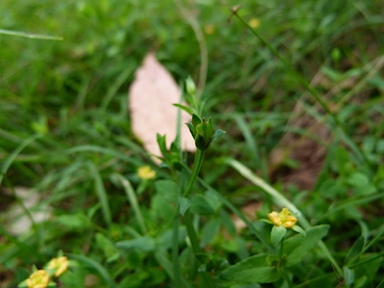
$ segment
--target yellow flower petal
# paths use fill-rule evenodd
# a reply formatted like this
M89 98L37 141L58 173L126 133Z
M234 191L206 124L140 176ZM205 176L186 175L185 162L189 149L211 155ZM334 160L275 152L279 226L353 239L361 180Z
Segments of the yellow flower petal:
M260 25L260 20L256 18L252 18L248 23L250 27L252 27L254 29L258 28Z
M58 258L54 258L49 262L48 267L48 269L53 270L55 271L54 275L57 277L58 277L64 273L67 269L69 265L69 262L67 257L63 256Z
M156 177L156 172L153 170L152 170L150 166L143 166L139 168L137 172L140 179L147 180L152 179Z
M46 288L49 282L49 277L48 273L44 270L38 270L34 272L33 272L26 281L28 288Z
M204 28L203 27L205 33L209 35L211 35L215 33L215 26L208 24L210 25L205 25Z
M278 213L274 211L268 214L269 219L273 222L274 225L279 226L283 225L283 227L287 228L291 228L296 224L297 220L297 218L292 215L290 211L286 208L283 208L280 213Z
M281 219L280 221L279 214L276 212L274 211L268 214L269 219L274 223L272 224L274 224L278 226L282 225L281 224Z

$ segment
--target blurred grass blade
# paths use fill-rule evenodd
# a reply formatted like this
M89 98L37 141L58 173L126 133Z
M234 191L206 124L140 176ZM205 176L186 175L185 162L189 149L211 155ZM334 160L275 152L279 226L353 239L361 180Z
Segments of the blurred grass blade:
M95 191L100 202L103 215L105 221L107 225L111 225L112 221L111 213L108 201L108 199L106 191L104 187L102 179L97 168L93 162L88 162L87 165L89 168L91 174L94 179L95 183Z
M245 178L251 182L255 185L261 188L271 196L276 204L281 207L285 207L289 209L298 219L303 226L303 227L307 229L311 227L308 221L297 207L283 195L255 174L249 169L245 166L236 160L230 158L226 158L222 161L226 164L233 167L236 170Z
M0 29L0 34L12 36L24 37L27 38L43 40L47 40L60 41L64 40L64 38L60 36L55 36L40 34L34 34L23 32L10 30Z
M5 161L1 168L0 173L0 186L7 171L14 161L21 151L26 147L33 142L38 138L42 136L40 135L33 135L22 142L11 154Z
M105 96L102 102L101 106L101 110L106 111L106 110L113 98L117 93L121 87L133 73L135 68L134 66L130 66L121 73L120 74L117 78L114 83L112 83Z
M144 234L147 234L147 230L140 210L140 207L137 200L136 194L132 186L128 180L121 175L120 174L116 174L116 176L120 181L123 186L129 201L134 212L141 229Z
M251 160L256 163L260 163L261 165L261 160L259 156L259 150L257 142L251 132L248 125L247 124L244 120L244 117L238 114L234 115L234 119L238 127L242 133L246 143L251 153Z
M74 153L85 152L95 152L113 156L126 162L137 166L140 166L141 163L133 158L126 155L122 153L120 153L114 150L94 145L84 145L80 146L77 146L73 148L66 150L66 153L70 154Z
M81 263L82 265L83 266L88 267L95 271L104 281L104 282L108 284L107 288L108 287L113 288L117 288L117 285L110 274L109 273L101 264L90 258L82 255L74 254L67 254L68 257Z

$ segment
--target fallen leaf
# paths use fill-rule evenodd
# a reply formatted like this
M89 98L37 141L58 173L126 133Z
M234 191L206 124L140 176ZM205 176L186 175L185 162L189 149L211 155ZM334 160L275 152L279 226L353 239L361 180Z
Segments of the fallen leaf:
M156 134L165 135L168 147L175 138L177 133L177 122L178 108L172 105L179 102L181 93L176 83L170 74L157 60L153 53L149 53L145 58L142 65L136 72L134 81L130 87L129 92L129 106L131 115L132 130L139 139L141 139L146 150L151 154L161 156L160 150L157 143ZM192 152L196 150L194 141L185 123L191 121L191 116L183 110L181 113L181 146L183 150Z
M7 231L14 235L21 235L24 233L28 233L32 227L34 222L35 223L43 222L47 220L51 217L51 209L48 205L43 203L41 198L41 194L37 191L30 188L24 187L14 187L12 191L4 190L8 195L12 195L14 192L18 199L22 204L15 202L8 206L6 210L1 213L4 218L4 223L6 223ZM24 210L28 209L28 213Z

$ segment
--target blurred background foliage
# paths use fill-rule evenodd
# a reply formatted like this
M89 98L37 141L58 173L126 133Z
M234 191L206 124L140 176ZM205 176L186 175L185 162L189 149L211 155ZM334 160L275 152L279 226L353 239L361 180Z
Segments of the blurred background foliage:
M230 155L246 165L292 197L314 223L331 222L335 233L350 232L335 240L335 249L350 245L360 232L348 228L355 219L361 227L377 228L381 220L383 204L381 197L384 181L383 155L384 150L383 103L384 2L377 0L307 1L303 0L269 1L198 0L194 1L84 0L51 1L35 0L2 0L0 4L0 29L63 37L63 41L51 41L0 34L0 161L4 164L14 149L29 139L33 142L15 157L1 184L4 189L23 186L37 189L47 204L59 215L54 221L36 227L21 240L10 234L3 225L0 249L3 279L16 274L16 279L23 279L31 265L44 263L60 249L92 255L100 262L105 261L92 244L96 231L102 231L110 239L123 239L132 213L112 174L117 172L126 176L136 188L141 184L135 170L150 161L131 131L127 101L127 90L144 56L152 50L180 84L190 75L198 82L201 72L201 45L206 45L208 54L207 78L202 98L207 100L204 113L212 118L216 126L228 131L208 154L202 173L205 180L237 204L242 205L254 200L266 203L263 213L271 208L270 201L228 168L214 159ZM349 141L353 141L363 152L367 162L357 158L331 120L274 55L231 14L231 8L239 3L241 7L238 13L266 39L296 69L314 86L343 124ZM311 181L310 188L287 182L285 176L300 166L303 159L294 159L287 146L297 144L293 139L279 146L286 132L316 140L327 150L319 161L321 168ZM103 227L102 198L101 194L108 198L111 216L108 228ZM322 138L318 130L310 130L314 123L322 123L333 137ZM196 22L204 38L202 43L197 40L190 19ZM144 206L149 203L153 187L148 186L141 199ZM130 269L140 262L137 258L126 262ZM338 208L329 213L329 205L338 205L349 209ZM159 277L153 283L164 281L163 274L152 272ZM308 122L297 126L297 118ZM36 140L29 138L37 134L42 135ZM8 200L2 204L4 209L8 208ZM160 177L164 172L155 167ZM95 216L97 224L89 223ZM58 233L56 225L64 228ZM296 114L298 107L304 112ZM375 206L372 199L379 199ZM4 191L0 197L8 197Z

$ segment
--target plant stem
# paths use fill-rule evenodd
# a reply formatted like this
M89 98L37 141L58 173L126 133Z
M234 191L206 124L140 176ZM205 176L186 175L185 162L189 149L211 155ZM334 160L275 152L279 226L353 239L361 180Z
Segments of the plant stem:
M196 258L196 254L201 253L201 249L199 243L197 234L193 225L193 218L191 213L189 209L185 213L184 220L192 248L194 256L192 261L191 270L191 278L193 279L197 271L198 267L198 261ZM190 195L193 187L196 181L198 175L201 168L204 156L204 151L197 149L196 153L192 172L191 177L188 184L186 189L183 194L184 198ZM206 272L201 274L204 283L204 287L213 287L211 280Z
M205 152L198 149L197 150L195 156L194 164L192 174L190 180L186 189L183 196L187 197L191 192L194 184L196 180L202 164Z
M286 270L284 266L282 264L283 251L284 241L285 240L284 237L281 239L281 243L279 251L279 261L280 265L283 275L284 278L287 283L287 284L289 288L293 287L292 284L291 280L289 279L289 275L288 275Z
M187 231L191 244L194 255L199 254L197 253L202 253L198 240L197 234L193 225L193 222L192 215L189 210L187 210L184 216L185 223ZM202 280L204 283L204 287L211 288L209 287L214 287L210 278L207 272L202 272L204 273L201 273ZM194 256L192 266L191 264L192 269L191 278L193 279L195 275L198 268L198 260Z
M173 238L172 253L173 271L174 277L174 281L175 287L181 287L181 277L179 263L179 247L178 243L179 233L179 226L180 222L178 216L177 216L175 217L174 217ZM179 209L179 205L177 205L177 212Z
M192 215L191 214L189 208L184 215L184 220L186 227L189 239L192 247L193 253L195 255L199 253L201 253L201 251L198 240L197 234L193 225ZM197 270L197 261L196 257L193 257L191 265L191 278L193 279Z

